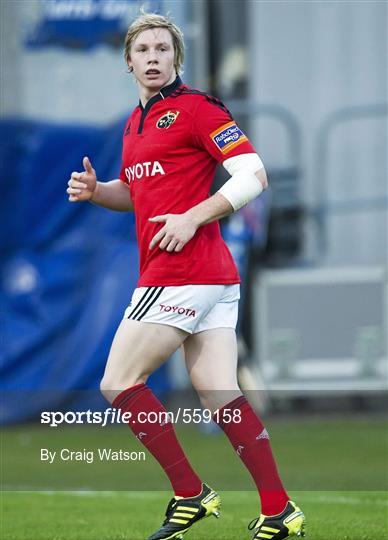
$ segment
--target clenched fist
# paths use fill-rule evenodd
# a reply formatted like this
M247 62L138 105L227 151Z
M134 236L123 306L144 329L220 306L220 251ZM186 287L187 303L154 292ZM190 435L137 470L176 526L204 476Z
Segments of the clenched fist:
M84 172L73 172L68 183L67 193L69 194L69 201L71 202L86 201L91 199L97 186L97 179L95 170L94 170L88 157L84 157L83 162Z

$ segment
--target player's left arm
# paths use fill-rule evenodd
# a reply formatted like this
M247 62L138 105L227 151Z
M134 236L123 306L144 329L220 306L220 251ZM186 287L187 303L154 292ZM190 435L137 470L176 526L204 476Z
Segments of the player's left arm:
M265 169L258 155L252 153L235 156L224 161L223 166L231 175L230 179L212 196L193 207L183 214L168 214L149 218L153 222L161 222L166 223L152 239L149 248L153 249L159 242L159 248L177 252L181 251L186 243L190 241L199 227L227 216L241 208L260 194L268 185Z
M152 217L150 221L164 223L163 227L158 231L151 241L150 250L158 244L160 249L165 249L170 252L174 251L178 252L182 250L185 244L191 240L199 227L228 215L238 210L260 194L268 185L264 166L255 149L244 133L238 126L224 105L219 100L202 98L198 100L198 106L193 115L192 130L193 141L199 147L205 150L217 161L222 164L231 176L216 194L193 207L183 214L176 215L170 214Z
M187 213L198 227L227 216L241 208L260 194L268 185L267 176L262 162L257 154L243 154L230 158L222 164L231 175L229 179L213 196L190 209Z

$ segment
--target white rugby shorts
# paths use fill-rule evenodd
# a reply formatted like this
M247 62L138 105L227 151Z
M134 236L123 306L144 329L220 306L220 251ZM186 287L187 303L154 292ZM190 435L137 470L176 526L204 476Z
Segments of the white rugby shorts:
M240 297L240 289L239 284L221 285L204 285L160 286L141 287L134 290L131 301L124 314L124 318L145 322L158 323L173 326L192 334L211 329L220 328L236 328L238 313L238 301Z

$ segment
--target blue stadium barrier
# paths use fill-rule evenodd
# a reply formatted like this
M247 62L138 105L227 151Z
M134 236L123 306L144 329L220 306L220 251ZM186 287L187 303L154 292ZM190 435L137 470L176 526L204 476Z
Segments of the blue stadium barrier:
M0 388L3 397L1 411L3 424L35 418L43 406L48 410L62 406L87 407L91 401L106 405L98 390L109 348L116 328L129 301L137 280L138 260L133 215L113 212L85 203L69 204L65 190L72 170L82 170L82 156L89 156L101 179L118 177L121 161L121 138L125 119L106 128L61 125L13 119L0 121L1 175L1 193L0 210L3 221L0 234L1 262L1 315ZM166 369L162 367L149 381L156 393L168 392L170 385ZM77 390L90 392L90 399L80 392L70 393Z

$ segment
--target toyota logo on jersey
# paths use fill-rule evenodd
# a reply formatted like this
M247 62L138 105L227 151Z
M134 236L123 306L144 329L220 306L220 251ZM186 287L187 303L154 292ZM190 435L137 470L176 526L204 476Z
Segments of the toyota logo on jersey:
M151 177L157 174L165 175L165 172L160 162L155 160L154 162L150 162L136 163L135 165L131 166L125 168L125 174L129 182L134 181L136 177L139 180L143 178L143 176L147 177Z

